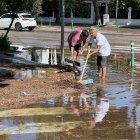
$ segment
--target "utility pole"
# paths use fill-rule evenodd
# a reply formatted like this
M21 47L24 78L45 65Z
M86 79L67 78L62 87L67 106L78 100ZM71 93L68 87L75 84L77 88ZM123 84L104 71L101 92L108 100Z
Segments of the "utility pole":
M64 62L64 23L65 9L65 0L61 0L61 64L65 63Z

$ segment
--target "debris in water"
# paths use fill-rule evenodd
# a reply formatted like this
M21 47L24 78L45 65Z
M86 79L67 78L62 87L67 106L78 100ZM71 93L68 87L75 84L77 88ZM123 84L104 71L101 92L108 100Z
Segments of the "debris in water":
M24 96L22 97L29 95L29 94L25 92L21 92L20 95L20 96Z

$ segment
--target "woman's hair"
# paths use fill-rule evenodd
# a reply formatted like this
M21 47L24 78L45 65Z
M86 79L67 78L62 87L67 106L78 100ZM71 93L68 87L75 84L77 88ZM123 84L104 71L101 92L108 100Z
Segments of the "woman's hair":
M84 29L81 33L83 36L88 37L89 35L89 34L88 30Z

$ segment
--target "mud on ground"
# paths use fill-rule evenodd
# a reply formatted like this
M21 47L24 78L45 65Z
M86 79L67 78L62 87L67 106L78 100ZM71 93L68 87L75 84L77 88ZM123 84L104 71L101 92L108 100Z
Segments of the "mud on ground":
M43 68L41 69L47 72L43 74L43 78L35 78L20 80L21 79L16 80L12 78L9 76L0 76L0 109L2 110L7 109L24 107L31 104L37 103L40 101L46 100L47 99L51 97L61 96L65 94L75 94L80 92L86 92L89 90L86 86L79 83L75 80L75 76L73 72L55 72L60 70L57 69L55 68ZM13 70L16 71L16 69Z

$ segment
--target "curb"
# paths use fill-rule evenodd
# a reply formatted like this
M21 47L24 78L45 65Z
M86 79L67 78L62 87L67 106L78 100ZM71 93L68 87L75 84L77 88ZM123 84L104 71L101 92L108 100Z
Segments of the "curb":
M104 31L102 30L99 32L104 34L111 35L117 35L130 36L140 36L140 34L136 33L123 33L117 32L113 31L115 32L108 31ZM57 33L62 31L60 29L56 29L56 28L51 27L49 28L41 28L35 29L36 31L49 32L56 32ZM63 31L66 33L69 33L73 30L67 29Z

